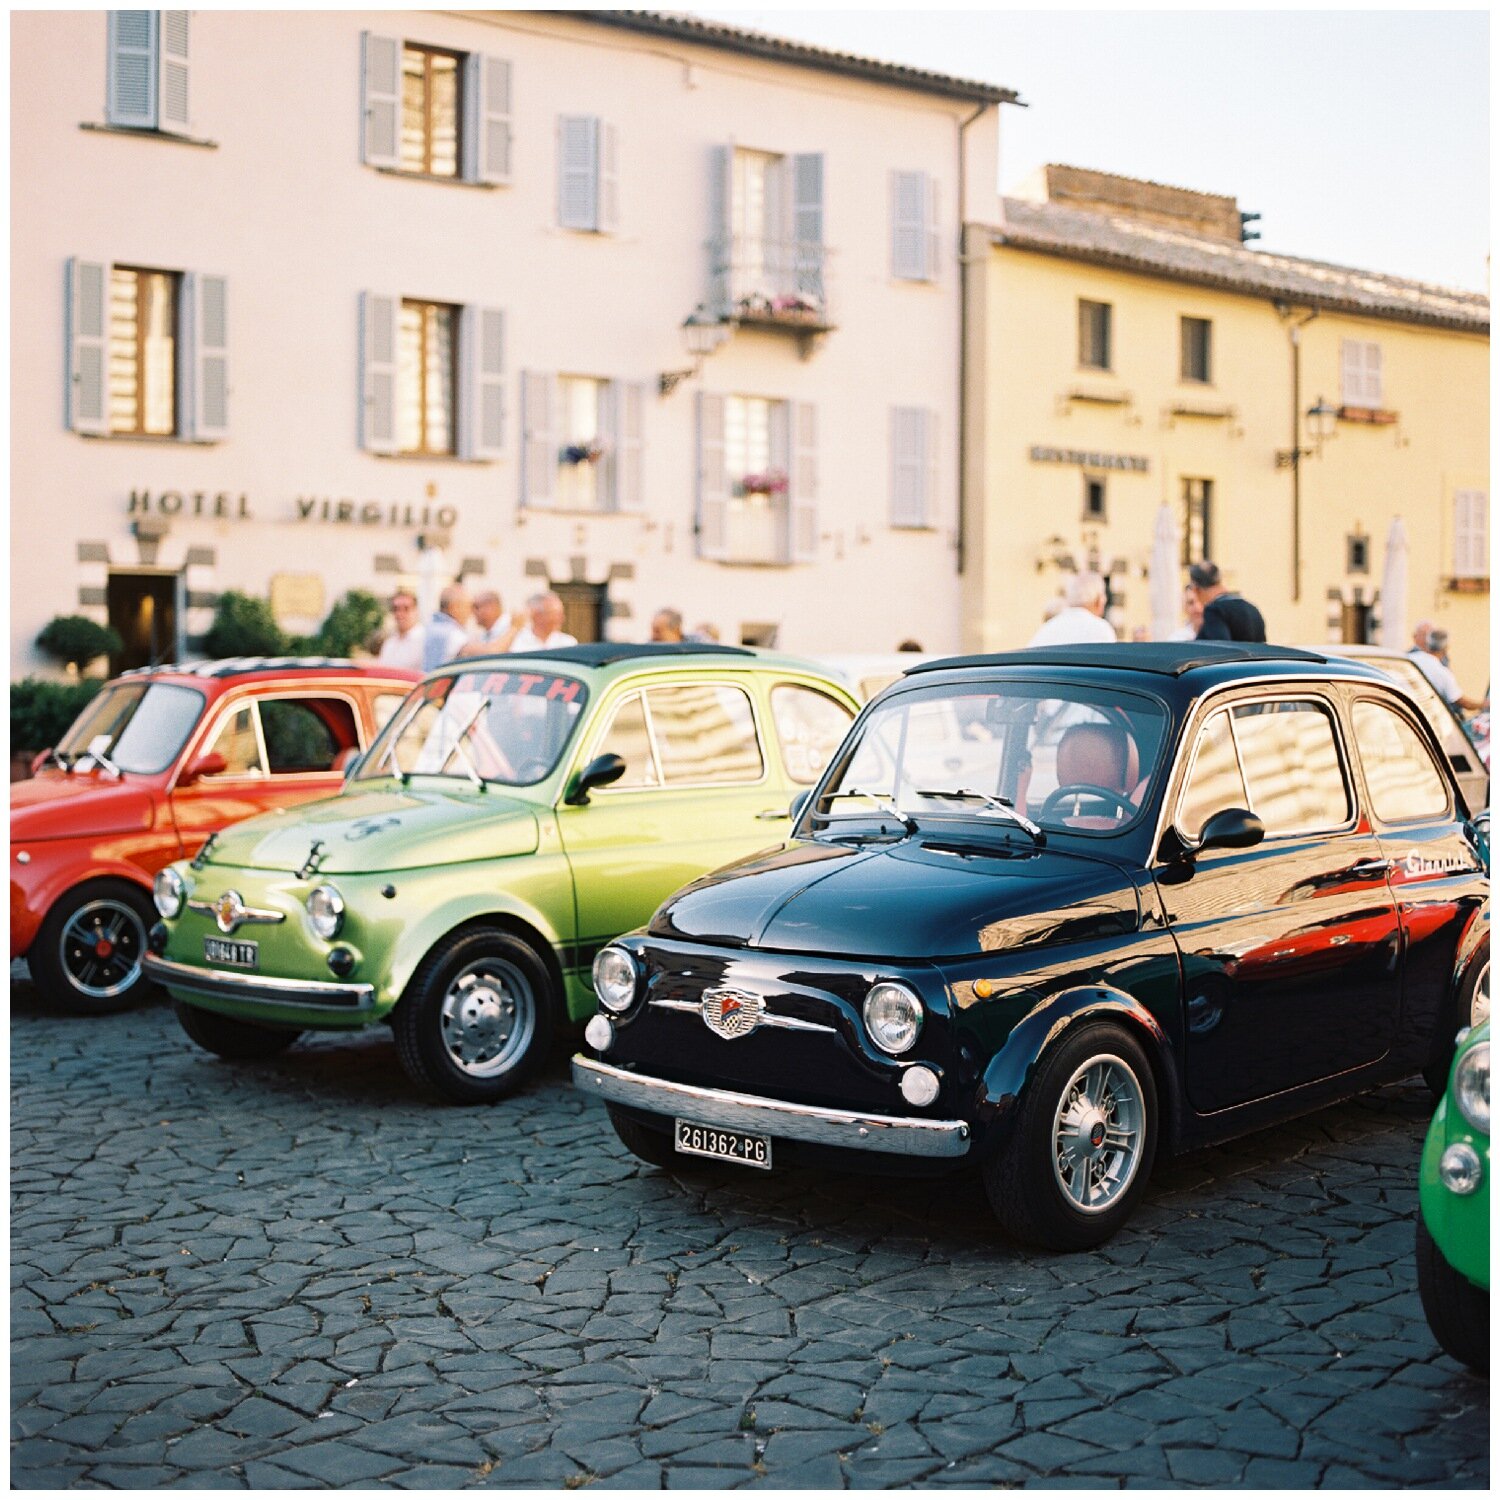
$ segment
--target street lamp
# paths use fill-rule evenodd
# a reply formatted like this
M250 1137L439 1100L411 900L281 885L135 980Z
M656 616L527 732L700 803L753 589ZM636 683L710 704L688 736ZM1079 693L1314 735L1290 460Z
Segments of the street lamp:
M669 395L682 381L698 374L705 359L716 351L730 337L730 330L724 321L713 316L700 304L682 325L685 346L693 361L689 369L663 372L659 375L659 390L662 395Z
M1316 404L1305 413L1309 433L1313 440L1316 450L1320 451L1323 442L1334 435L1340 413L1338 408L1327 403L1320 394Z

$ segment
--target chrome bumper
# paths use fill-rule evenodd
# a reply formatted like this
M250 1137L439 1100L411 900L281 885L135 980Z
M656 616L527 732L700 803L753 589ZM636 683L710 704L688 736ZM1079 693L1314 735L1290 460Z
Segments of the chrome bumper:
M798 1105L754 1095L671 1082L621 1069L577 1054L571 1063L574 1087L612 1102L694 1123L852 1149L921 1157L950 1158L964 1156L969 1148L969 1125L959 1120L931 1120Z
M247 1004L266 1011L322 1012L331 1017L357 1016L374 1009L375 987L367 983L353 984L289 979L247 974L236 974L179 963L148 954L143 959L144 972L149 978L167 988L210 999Z

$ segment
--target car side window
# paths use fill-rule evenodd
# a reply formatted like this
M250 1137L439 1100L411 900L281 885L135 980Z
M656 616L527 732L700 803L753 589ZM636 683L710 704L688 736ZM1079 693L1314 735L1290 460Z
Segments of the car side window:
M618 754L627 763L624 775L605 790L653 789L661 784L641 696L634 692L618 705L607 729L596 746L595 755L610 753Z
M222 754L226 763L223 771L214 774L228 776L262 776L266 774L256 730L254 704L245 704L226 717L207 752Z
M342 699L264 698L258 703L269 771L274 775L333 771L344 750L357 749L358 738L352 706Z
M663 779L667 786L756 782L763 776L764 763L749 697L742 688L721 683L695 683L648 688L646 697Z
M1213 814L1229 808L1248 807L1248 797L1236 752L1228 711L1221 710L1211 715L1200 731L1188 780L1179 799L1176 827L1184 836L1195 840L1200 836L1202 827Z
M1347 823L1353 807L1341 764L1331 712L1321 704L1306 700L1277 700L1241 704L1232 709L1232 726L1249 795L1249 808L1261 819L1269 836L1336 829Z
M1385 705L1362 699L1354 704L1353 719L1373 812L1385 823L1444 817L1450 811L1447 783L1418 734L1404 718Z
M771 691L772 715L784 765L791 780L809 786L816 781L843 740L853 719L852 711L823 693L803 685L777 684Z

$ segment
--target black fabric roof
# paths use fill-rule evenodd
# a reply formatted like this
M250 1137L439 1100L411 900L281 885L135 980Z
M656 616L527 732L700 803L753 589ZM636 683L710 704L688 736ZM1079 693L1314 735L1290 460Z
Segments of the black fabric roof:
M1106 643L1026 648L1007 652L940 659L913 665L904 675L944 670L997 666L1056 666L1119 669L1177 676L1199 667L1230 664L1236 662L1287 661L1314 664L1326 662L1326 657L1300 648L1233 642L1190 642Z
M707 655L754 656L755 652L747 648L714 644L682 643L641 643L595 642L560 648L511 653L515 657L561 662L590 667L600 667L631 659Z

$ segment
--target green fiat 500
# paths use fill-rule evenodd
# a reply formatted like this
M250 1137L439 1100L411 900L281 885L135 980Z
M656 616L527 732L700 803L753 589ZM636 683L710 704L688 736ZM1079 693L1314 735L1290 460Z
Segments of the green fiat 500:
M817 780L856 714L849 692L805 663L740 648L601 644L526 655L467 659L430 673L411 693L334 798L243 822L217 835L195 860L168 866L158 877L146 970L172 994L182 1026L196 1043L226 1058L262 1058L278 1053L306 1029L353 1029L384 1020L393 1028L400 1060L418 1086L457 1102L493 1100L513 1090L547 1051L557 1027L592 1014L591 962L615 935L642 924L665 897L692 879L782 838L792 798Z

